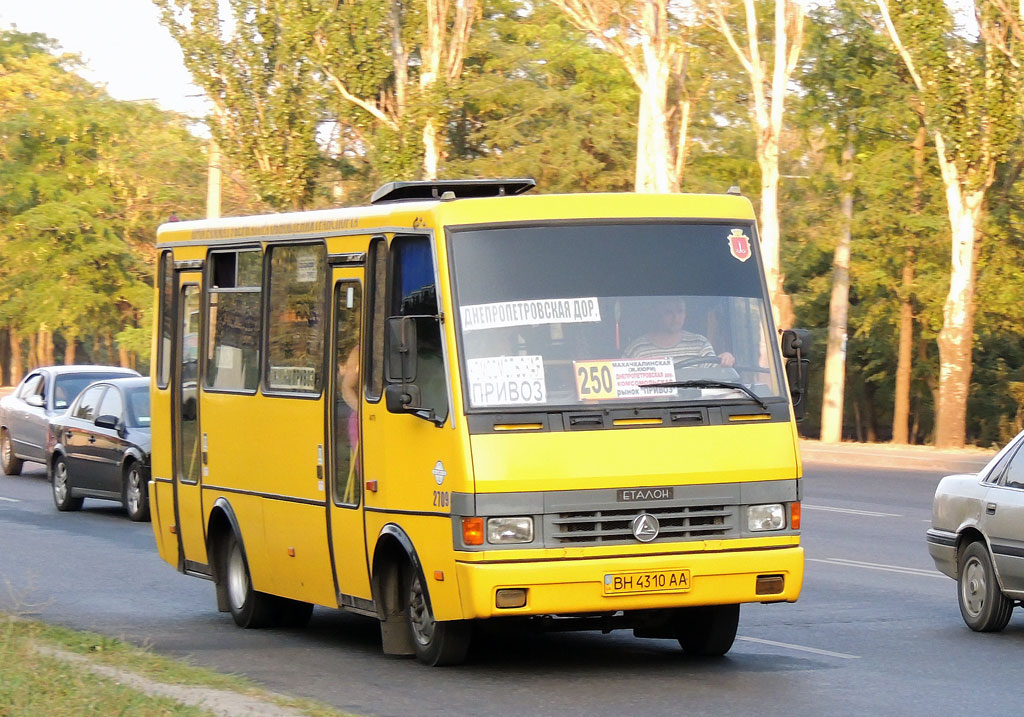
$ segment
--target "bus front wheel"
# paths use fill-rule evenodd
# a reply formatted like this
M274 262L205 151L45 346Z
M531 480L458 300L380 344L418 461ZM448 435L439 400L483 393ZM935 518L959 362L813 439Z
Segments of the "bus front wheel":
M734 642L738 625L740 606L736 604L693 607L680 609L675 620L675 630L679 644L687 654L695 656L718 657L725 655L731 648Z
M405 580L405 610L412 642L417 659L422 663L431 666L440 666L461 664L465 659L470 645L471 631L469 623L465 621L438 621L434 619L430 605L426 587L418 571L410 567Z
M250 573L241 543L233 532L228 535L223 552L224 577L226 584L229 608L235 623L244 628L258 628L270 625L275 614L275 604L273 596L257 591L253 588Z

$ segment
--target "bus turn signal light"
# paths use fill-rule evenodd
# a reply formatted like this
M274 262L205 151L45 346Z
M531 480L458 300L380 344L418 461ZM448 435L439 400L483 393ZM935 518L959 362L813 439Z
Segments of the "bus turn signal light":
M784 575L759 575L756 580L756 587L755 591L757 595L770 595L782 593L785 586Z
M462 525L463 541L465 545L482 545L484 541L484 520L480 517L470 517L462 519Z
M499 589L496 594L496 608L520 608L526 606L527 596L527 589L520 588L514 589Z
M790 507L790 528L794 530L799 530L801 526L801 506L800 502L793 502Z

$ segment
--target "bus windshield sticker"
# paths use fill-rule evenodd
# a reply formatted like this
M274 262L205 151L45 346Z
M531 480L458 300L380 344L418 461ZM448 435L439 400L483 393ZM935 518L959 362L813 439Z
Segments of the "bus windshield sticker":
M751 249L750 240L744 233L742 229L733 228L728 240L732 256L742 262L744 262L751 257Z
M524 356L503 356L467 359L467 367L472 405L477 406L544 404L547 400L547 396L543 362L543 357L539 355L528 355Z
M600 361L575 361L573 365L576 379L578 397L583 400L625 399L654 396L678 396L678 388L640 387L643 384L675 382L675 373L672 359L668 357L663 358L610 360Z
M460 307L463 331L519 326L549 324L593 322L601 322L600 309L596 296L570 299L546 299L498 302L464 306Z

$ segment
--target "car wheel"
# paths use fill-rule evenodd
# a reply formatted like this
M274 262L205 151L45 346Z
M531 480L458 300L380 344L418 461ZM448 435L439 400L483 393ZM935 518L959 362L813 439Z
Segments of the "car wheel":
M417 570L409 567L404 581L406 598L405 603L406 616L416 656L421 663L431 666L440 666L460 664L464 662L470 646L471 632L469 623L465 621L436 621L433 616L426 588Z
M969 544L960 556L958 574L958 598L960 610L965 623L974 631L985 632L994 632L1001 631L1009 621L1013 607L1013 601L1008 599L1001 593L988 549L983 541L976 541Z
M0 466L5 474L9 476L15 476L20 475L23 465L23 460L18 458L14 455L13 446L9 433L7 429L3 429L0 433Z
M277 613L277 605L273 596L255 590L252 585L251 576L241 542L233 532L226 539L223 555L223 569L221 573L225 579L230 612L236 624L244 628L257 628L271 625Z
M81 509L84 501L83 497L72 497L72 483L66 460L58 455L54 462L52 472L52 483L54 503L59 511L76 511Z
M678 642L686 653L694 656L717 657L725 655L731 648L734 642L737 630L740 605L730 605L704 606L681 609L675 621L675 629Z
M147 484L143 476L143 472L140 463L132 460L125 469L123 491L123 502L129 519L136 522L148 521L150 515Z

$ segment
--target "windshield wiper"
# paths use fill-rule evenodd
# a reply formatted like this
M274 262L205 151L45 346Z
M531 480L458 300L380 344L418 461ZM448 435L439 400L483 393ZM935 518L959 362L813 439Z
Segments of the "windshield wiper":
M640 384L638 388L728 388L738 390L747 394L765 410L769 410L767 403L749 388L741 383L714 380L710 379L694 379L688 380L671 382Z

